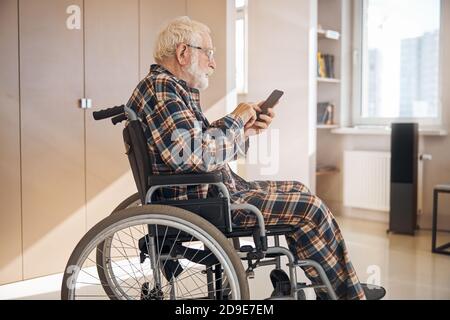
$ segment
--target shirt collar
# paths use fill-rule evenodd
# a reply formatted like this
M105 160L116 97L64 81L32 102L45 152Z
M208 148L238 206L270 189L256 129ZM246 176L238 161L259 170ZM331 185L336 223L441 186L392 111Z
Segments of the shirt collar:
M185 90L193 94L194 98L198 98L195 100L199 100L199 93L200 93L198 89L192 88L187 85L186 81L183 80L178 78L174 75L168 70L164 67L160 65L156 64L152 64L150 68L150 72L153 73L163 73L169 76L185 88Z

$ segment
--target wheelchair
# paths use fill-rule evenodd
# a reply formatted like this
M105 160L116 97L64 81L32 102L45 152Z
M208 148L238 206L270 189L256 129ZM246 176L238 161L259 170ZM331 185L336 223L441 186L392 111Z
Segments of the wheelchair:
M87 299L139 300L180 300L185 299L250 300L248 278L253 278L255 268L262 266L275 266L271 278L274 290L270 299L305 299L305 289L309 288L326 290L329 299L338 299L322 267L313 260L297 260L288 248L280 246L280 237L293 230L292 226L287 225L265 226L262 213L254 206L247 204L233 204L220 172L194 174L152 175L150 156L141 122L134 111L122 105L93 113L96 120L111 118L114 125L126 120L123 136L126 151L138 192L125 200L107 217L94 226L78 243L67 262L62 283L61 296L62 300ZM201 185L216 186L217 196L200 199L160 201L154 195L164 187ZM296 267L314 267L321 280L321 285L308 285L297 282ZM255 215L257 224L249 229L232 224L231 214L234 210L242 210ZM281 257L287 257L288 276L281 268ZM253 243L241 245L242 237L253 237ZM268 237L273 237L274 246L269 246Z

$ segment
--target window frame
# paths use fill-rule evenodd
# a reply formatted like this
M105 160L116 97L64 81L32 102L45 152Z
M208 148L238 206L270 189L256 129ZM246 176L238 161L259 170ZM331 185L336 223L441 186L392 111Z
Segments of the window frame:
M236 8L235 24L239 20L243 19L244 25L244 75L243 73L244 80L244 84L243 88L238 88L236 82L236 90L238 95L243 95L248 94L248 0L245 0L245 4L241 7Z
M367 63L363 65L363 59L362 52L367 51L367 36L363 36L365 21L367 14L368 0L353 1L353 82L352 86L353 90L352 107L353 126L387 126L394 122L398 123L411 122L417 122L421 126L428 128L434 128L442 126L443 122L442 97L442 86L443 80L442 60L444 44L444 38L442 35L444 24L443 0L439 0L440 6L440 26L439 33L438 82L438 94L437 117L433 118L407 117L362 117L363 79L363 74L367 73L368 66Z

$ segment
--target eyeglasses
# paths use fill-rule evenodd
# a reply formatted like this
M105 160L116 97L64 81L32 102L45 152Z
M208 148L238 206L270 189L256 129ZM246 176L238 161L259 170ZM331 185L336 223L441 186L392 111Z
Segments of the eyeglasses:
M195 49L202 50L207 56L210 61L214 58L215 48L204 48L196 46L190 45L191 44L186 44L187 46Z

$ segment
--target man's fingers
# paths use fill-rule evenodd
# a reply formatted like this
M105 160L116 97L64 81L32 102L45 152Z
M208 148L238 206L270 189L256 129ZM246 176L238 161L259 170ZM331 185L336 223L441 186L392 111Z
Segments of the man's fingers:
M267 123L271 123L272 121L272 117L264 114L261 114L260 117L260 119L265 121Z
M257 117L256 112L253 112L250 118L247 122L245 126L247 128L253 126L251 125L255 125L254 124L257 119Z
M255 126L261 129L267 129L268 127L267 123L258 121L257 120L254 124L254 126Z
M275 112L274 114L273 108L269 108L268 111L269 116L272 118L276 117L275 116Z

